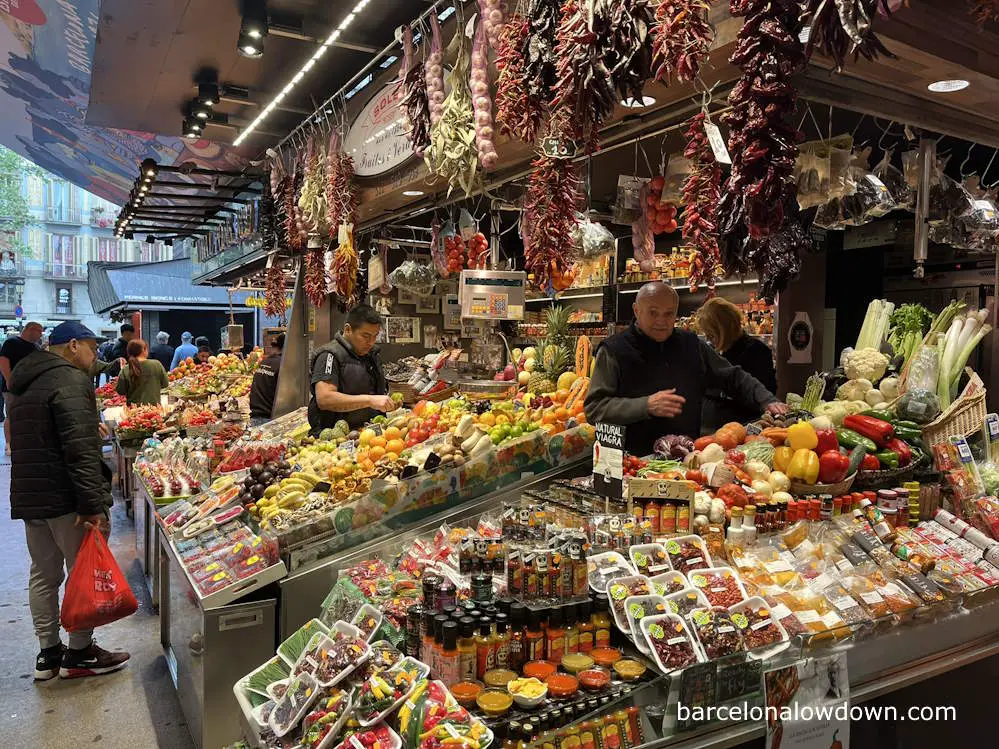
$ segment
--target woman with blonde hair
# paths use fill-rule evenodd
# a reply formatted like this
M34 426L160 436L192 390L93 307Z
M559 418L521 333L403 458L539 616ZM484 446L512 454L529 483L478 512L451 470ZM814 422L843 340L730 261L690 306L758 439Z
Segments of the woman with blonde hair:
M163 365L155 359L148 359L148 346L143 339L133 338L126 346L127 366L123 367L115 388L117 393L125 396L128 405L160 405L160 390L169 387L169 381Z
M754 377L773 393L777 392L776 374L771 349L759 339L745 332L742 312L736 305L718 296L707 301L696 313L695 320L697 328L721 355L732 364L738 366ZM742 423L758 418L758 413L753 413L722 391L713 390L706 393L702 410L702 429L708 432L713 431L726 423L734 421Z

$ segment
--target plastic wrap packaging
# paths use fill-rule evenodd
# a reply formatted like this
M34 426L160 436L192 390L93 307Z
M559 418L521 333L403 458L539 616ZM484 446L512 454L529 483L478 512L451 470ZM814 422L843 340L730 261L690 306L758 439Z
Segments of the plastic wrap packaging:
M691 165L689 160L681 156L671 156L666 166L664 187L662 192L661 201L671 203L680 203L683 199L683 186L691 171Z
M903 175L906 183L913 192L917 191L920 185L919 150L910 150L902 153Z
M619 176L615 201L613 205L613 223L622 225L631 224L639 220L645 214L645 193L644 188L649 179L632 176L623 176Z
M927 220L930 227L940 224L945 224L975 209L975 199L963 184L952 179L944 173L945 161L938 160L932 177L929 204L930 208Z
M800 151L796 161L795 170L795 176L797 187L797 199L799 206L802 210L822 204L828 201L829 186L829 172L830 166L828 156L822 157L804 148L809 144L805 144Z
M910 361L906 375L906 391L923 390L935 392L939 366L937 348L923 345L917 352Z
M888 213L896 208L896 204L887 188L879 178L860 164L860 160L867 159L858 153L858 162L852 167L854 187L854 193L842 199L842 206L844 221L847 225L856 226L862 225Z
M632 241L634 258L639 264L640 269L644 272L651 272L654 268L655 241L652 230L643 212L640 218L632 224Z
M892 164L893 151L890 149L885 151L881 160L875 167L873 172L887 189L897 208L912 211L915 207L916 190L907 183L904 173Z
M590 258L610 254L614 252L616 245L613 234L600 223L591 221L587 217L580 215L573 233L573 245L581 256Z

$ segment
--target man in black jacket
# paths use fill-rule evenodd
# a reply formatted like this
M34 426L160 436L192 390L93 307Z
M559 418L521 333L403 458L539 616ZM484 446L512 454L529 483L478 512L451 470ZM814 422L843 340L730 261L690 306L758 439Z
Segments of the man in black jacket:
M257 424L271 419L274 403L285 338L285 333L280 333L273 338L270 343L268 356L261 361L253 376L249 398L251 420L257 420Z
M11 518L24 521L28 549L32 562L29 581L29 604L41 651L36 660L35 679L72 678L102 674L121 669L129 659L128 653L111 653L97 646L90 630L71 632L67 649L60 640L59 590L64 578L64 568L71 570L88 526L109 532L110 486L102 471L100 426L90 372L96 359L97 336L78 322L64 322L51 331L49 351L32 352L15 367L11 379L12 447Z
M756 414L766 411L776 414L787 413L787 408L757 380L739 367L730 364L694 333L674 330L679 302L677 292L665 283L657 281L645 284L638 292L634 306L635 320L628 329L606 339L597 351L593 375L584 404L587 420L592 424L603 422L626 426L625 448L632 455L650 454L656 437L673 433L694 438L700 436L702 404L706 388L722 388Z

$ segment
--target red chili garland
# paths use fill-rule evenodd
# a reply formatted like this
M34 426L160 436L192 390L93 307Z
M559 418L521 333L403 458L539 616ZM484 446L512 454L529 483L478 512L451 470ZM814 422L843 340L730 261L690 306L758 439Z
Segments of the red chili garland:
M282 265L279 261L275 260L267 272L265 290L265 315L272 317L283 317L285 312L285 286Z
M498 73L496 99L496 119L502 133L533 144L541 123L541 111L535 107L528 93L525 80L526 68L522 48L529 35L529 22L521 16L514 16L501 29L496 61Z
M706 117L702 111L689 120L685 135L687 140L684 155L690 162L691 170L683 186L685 208L682 235L689 242L695 253L689 276L690 290L696 290L703 282L712 294L715 286L715 271L720 262L715 215L720 194L721 170L715 158L704 128Z
M304 289L308 298L317 308L321 307L327 296L327 274L325 264L325 257L324 247L309 248L304 256L305 268Z
M674 81L689 82L697 78L701 65L708 55L714 32L708 20L709 3L702 0L662 0L657 9L658 24L654 30L654 55L655 77L668 85Z
M327 163L327 176L328 180L326 193L328 217L330 229L329 236L335 239L338 235L340 223L354 223L357 206L357 199L353 189L354 170L352 157L340 151L339 135L335 133L331 135Z
M400 79L398 84L401 89L401 99L400 104L405 120L406 132L417 156L421 156L430 142L429 133L431 124L428 94L424 66L417 60L414 52L412 39L413 35L412 28L408 25L404 27L403 38L404 53Z
M576 224L575 213L582 201L579 178L571 161L540 155L532 163L534 170L530 177L524 204L525 220L528 228L525 234L525 268L534 275L536 283L542 288L552 288L552 279L568 272L571 262L572 234Z

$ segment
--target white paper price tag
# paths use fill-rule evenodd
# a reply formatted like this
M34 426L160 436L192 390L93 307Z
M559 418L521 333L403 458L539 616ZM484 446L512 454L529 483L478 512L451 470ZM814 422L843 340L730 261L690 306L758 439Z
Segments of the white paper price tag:
M709 120L705 120L704 127L710 145L717 161L723 164L731 164L732 162L725 143L718 126Z

